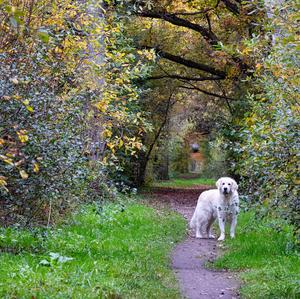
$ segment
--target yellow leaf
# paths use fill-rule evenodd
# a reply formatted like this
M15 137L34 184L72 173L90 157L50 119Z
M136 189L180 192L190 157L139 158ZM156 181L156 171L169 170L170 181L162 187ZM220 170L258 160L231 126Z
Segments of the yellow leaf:
M0 155L0 159L1 159L8 164L12 165L13 167L14 164L12 159L4 155Z
M21 142L24 143L28 141L28 136L26 131L25 130L21 130L17 132L18 137Z
M26 109L30 112L34 112L34 111L33 107L28 105L27 107L26 105Z
M40 172L39 171L39 164L36 162L35 162L33 167L33 171L36 173Z
M107 103L103 102L99 102L93 105L97 108L102 112L105 112L106 111L108 106Z
M112 135L112 131L108 129L106 129L103 133L104 137L110 138Z
M1 138L0 139L0 146L4 145L5 144L5 140Z
M26 179L30 176L25 172L27 171L21 170L19 172L22 178L22 179Z
M262 67L262 64L258 63L256 64L256 68L259 72Z
M4 176L0 176L0 187L4 189L4 190L8 192L10 191L6 188L7 184L6 179Z
M107 143L107 147L111 149L112 149L116 146L112 143Z

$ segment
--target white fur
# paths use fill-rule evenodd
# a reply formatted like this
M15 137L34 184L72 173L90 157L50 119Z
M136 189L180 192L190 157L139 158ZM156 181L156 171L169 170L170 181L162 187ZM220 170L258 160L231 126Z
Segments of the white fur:
M239 185L231 178L227 177L222 177L215 183L218 189L214 189L203 192L199 197L196 208L190 223L190 227L196 229L196 238L214 238L214 237L211 231L211 227L214 221L218 218L220 233L218 240L225 240L225 222L227 218L231 218L230 234L231 238L235 238L235 229L237 222L237 216L239 212L239 199L237 190Z

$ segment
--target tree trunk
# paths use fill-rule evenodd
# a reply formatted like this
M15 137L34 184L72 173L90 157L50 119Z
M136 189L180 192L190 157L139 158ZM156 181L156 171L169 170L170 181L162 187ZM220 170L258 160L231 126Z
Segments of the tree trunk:
M139 167L138 176L136 180L137 184L137 186L142 186L145 182L146 171L148 163L155 145L159 139L164 128L167 123L170 109L174 103L171 102L172 97L174 93L171 93L168 99L166 108L163 121L155 135L153 140L149 146L147 152L142 152L139 157Z
M87 113L88 129L87 134L88 138L87 151L92 161L101 160L103 159L106 146L105 142L101 136L104 129L103 124L104 122L97 108L93 106L93 96L92 99L88 99L87 106L88 115ZM104 73L101 69L105 60L105 52L104 31L103 35L97 36L97 44L95 46L93 34L88 37L88 58L90 63L91 75L90 80L95 83L95 88L92 92L97 95L98 99L102 99L102 91L105 84L104 76L99 75ZM91 0L87 8L88 13L94 18L95 22L94 26L105 25L104 5L103 1Z

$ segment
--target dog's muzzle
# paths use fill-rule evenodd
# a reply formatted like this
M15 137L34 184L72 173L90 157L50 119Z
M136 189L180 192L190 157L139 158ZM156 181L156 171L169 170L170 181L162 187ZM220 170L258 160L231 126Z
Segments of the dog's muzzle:
M226 186L224 189L223 187L223 194L226 194L224 195L229 194L229 190Z

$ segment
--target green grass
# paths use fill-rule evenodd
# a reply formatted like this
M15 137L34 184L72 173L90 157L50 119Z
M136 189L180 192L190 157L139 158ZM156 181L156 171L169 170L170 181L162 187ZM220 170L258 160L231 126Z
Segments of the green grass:
M105 206L101 211L93 206L87 207L59 228L51 230L40 230L0 229L0 248L3 252L0 256L0 298L173 298L181 298L173 274L169 266L169 253L174 244L183 238L185 231L185 222L181 216L169 211L162 211L158 212L142 205L131 203L123 207L117 204Z
M278 223L271 221L256 220L251 212L240 214L236 240L226 240L225 246L226 250L224 255L215 262L214 267L219 268L224 268L232 270L242 270L241 277L243 284L241 290L242 298L260 299L287 299L300 298L300 258L293 246L292 231L290 227L286 226L282 229L278 230Z
M170 187L181 188L194 187L198 185L208 185L210 186L215 185L215 179L200 178L184 179L177 178L175 179L171 179L167 181L161 181L153 183L153 187Z

